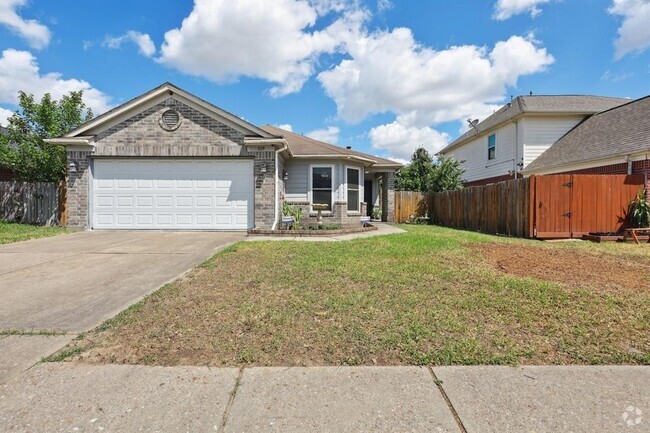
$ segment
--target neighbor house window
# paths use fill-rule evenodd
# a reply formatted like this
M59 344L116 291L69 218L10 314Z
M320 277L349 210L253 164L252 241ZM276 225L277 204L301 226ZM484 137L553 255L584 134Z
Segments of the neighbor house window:
M312 204L327 204L328 206L327 211L332 211L333 172L332 167L314 167L312 169Z
M360 170L353 168L347 168L347 207L348 211L360 211Z
M488 136L488 159L491 160L496 158L496 134L491 134L493 135Z

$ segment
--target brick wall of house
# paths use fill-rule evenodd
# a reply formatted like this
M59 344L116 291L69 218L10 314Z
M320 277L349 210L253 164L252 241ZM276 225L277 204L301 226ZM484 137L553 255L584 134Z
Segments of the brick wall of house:
M254 196L254 220L256 228L271 228L273 224L275 216L275 152L272 147L267 148L249 148L247 154L254 157L254 185L255 189Z
M628 174L628 163L621 163L608 165L564 172L562 173L571 174L605 174L609 175L620 174ZM650 160L632 161L632 174L640 174L645 175L646 183L646 188L650 188Z
M103 156L238 156L246 153L243 145L244 135L240 132L170 97L166 100L98 134L95 140L95 154ZM170 109L177 111L181 116L181 124L177 129L170 131L163 129L160 124L161 114Z
M502 175L500 176L492 177L463 183L465 187L480 186L491 184L495 183L514 179L514 175Z
M67 151L68 172L66 178L66 189L68 222L67 227L83 229L88 227L88 196L89 174L89 159L90 151ZM71 163L76 167L74 172L70 167Z
M382 195L381 199L382 215L382 221L387 222L395 222L395 174L392 172L382 173L383 179Z
M347 201L337 201L333 203L333 210L334 211L322 214L323 220L323 224L328 225L336 225L348 227L351 226L359 226L361 223L361 216L366 214L367 208L367 204L364 202L361 203L361 207L359 212L347 212ZM315 225L317 222L317 212L311 211L311 204L307 201L286 201L289 205L302 208L302 215L301 224L310 225Z

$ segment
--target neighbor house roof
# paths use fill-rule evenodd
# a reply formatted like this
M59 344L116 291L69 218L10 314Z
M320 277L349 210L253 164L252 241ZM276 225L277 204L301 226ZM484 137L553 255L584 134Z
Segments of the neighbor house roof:
M502 124L524 113L551 114L555 113L570 114L593 114L616 107L629 101L629 99L584 95L523 95L516 98L479 123L475 129L471 128L439 152L444 153L457 147L469 140Z
M631 155L643 152L650 152L650 95L592 116L579 124L562 137L541 155L528 165L524 171L528 173L578 163L592 161L619 156Z
M345 158L354 159L369 163L375 168L399 168L403 165L394 161L327 143L270 125L264 125L262 129L275 136L284 138L287 142L290 153L295 157L300 158Z

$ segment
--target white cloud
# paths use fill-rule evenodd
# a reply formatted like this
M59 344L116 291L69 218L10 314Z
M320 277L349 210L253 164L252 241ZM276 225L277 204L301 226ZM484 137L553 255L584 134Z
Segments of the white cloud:
M623 81L632 77L635 74L626 72L620 73L616 73L609 71L611 70L606 70L601 77L601 80L605 81L614 82L618 82Z
M35 49L41 49L47 47L51 38L51 33L47 26L40 23L36 20L30 19L24 19L18 14L17 9L25 5L28 0L2 0L0 3L0 24L4 25L12 31L27 40L28 44Z
M612 6L608 10L609 14L622 16L622 23L618 30L618 38L614 41L615 49L615 58L619 59L629 53L642 52L650 46L650 0L613 0Z
M485 47L471 46L455 46L439 52L416 43L409 28L398 28L388 32L377 32L369 34L348 45L351 58L344 60L335 67L320 73L318 78L327 93L336 103L339 117L350 122L359 122L371 113L391 112L405 117L409 126L421 126L465 118L474 113L486 111L486 105L503 100L507 86L515 86L520 76L542 71L554 62L554 58L531 37L512 36L508 40L498 42L489 53Z
M270 90L271 96L281 96L298 91L313 73L320 54L336 52L359 33L363 23L367 18L367 13L355 7L356 2L337 0L314 0L310 2L294 0L259 1L255 0L196 0L192 12L183 21L181 26L165 33L159 61L163 64L187 74L204 77L219 83L235 80L242 76L260 78L276 84ZM311 30L319 18L332 12L338 15L329 26L319 31Z
M392 4L391 0L377 0L377 11L380 12L380 13L393 8L393 4Z
M325 128L311 131L305 134L308 137L327 143L336 144L338 140L340 132L340 128L334 126L330 126Z
M0 125L5 126L9 125L8 124L8 118L12 116L14 112L15 111L10 110L0 107Z
M505 20L515 15L525 13L529 13L531 17L535 17L541 13L539 6L548 2L551 0L498 0L496 4L495 3L494 19L501 20Z
M276 127L290 132L293 132L293 128L291 124L279 124L281 125L276 125Z
M135 43L139 49L139 53L147 57L151 57L156 53L156 49L151 37L147 34L131 30L122 35L115 37L107 36L104 42L104 45L110 48L115 49L120 48L123 43L128 42Z
M75 79L64 79L60 73L53 72L41 75L36 59L30 52L11 49L5 49L0 58L0 104L18 104L17 94L20 90L33 94L39 99L46 93L50 93L54 99L58 99L72 91L83 90L83 100L90 107L96 115L107 111L111 106L109 96L94 88L86 81Z
M451 140L447 133L442 133L428 126L422 127L409 126L404 124L400 118L391 123L378 126L371 129L369 133L373 149L387 153L390 158L402 161L409 160L414 151L420 147L424 147L433 155L443 148Z

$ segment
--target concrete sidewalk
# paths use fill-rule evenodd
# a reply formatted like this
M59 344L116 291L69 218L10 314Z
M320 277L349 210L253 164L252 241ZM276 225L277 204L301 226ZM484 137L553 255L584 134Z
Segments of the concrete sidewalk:
M89 432L174 431L259 432L570 432L650 432L650 368L638 366L568 367L357 367L259 368L158 367L56 363L37 365L0 388L0 430L32 432L51 431Z

